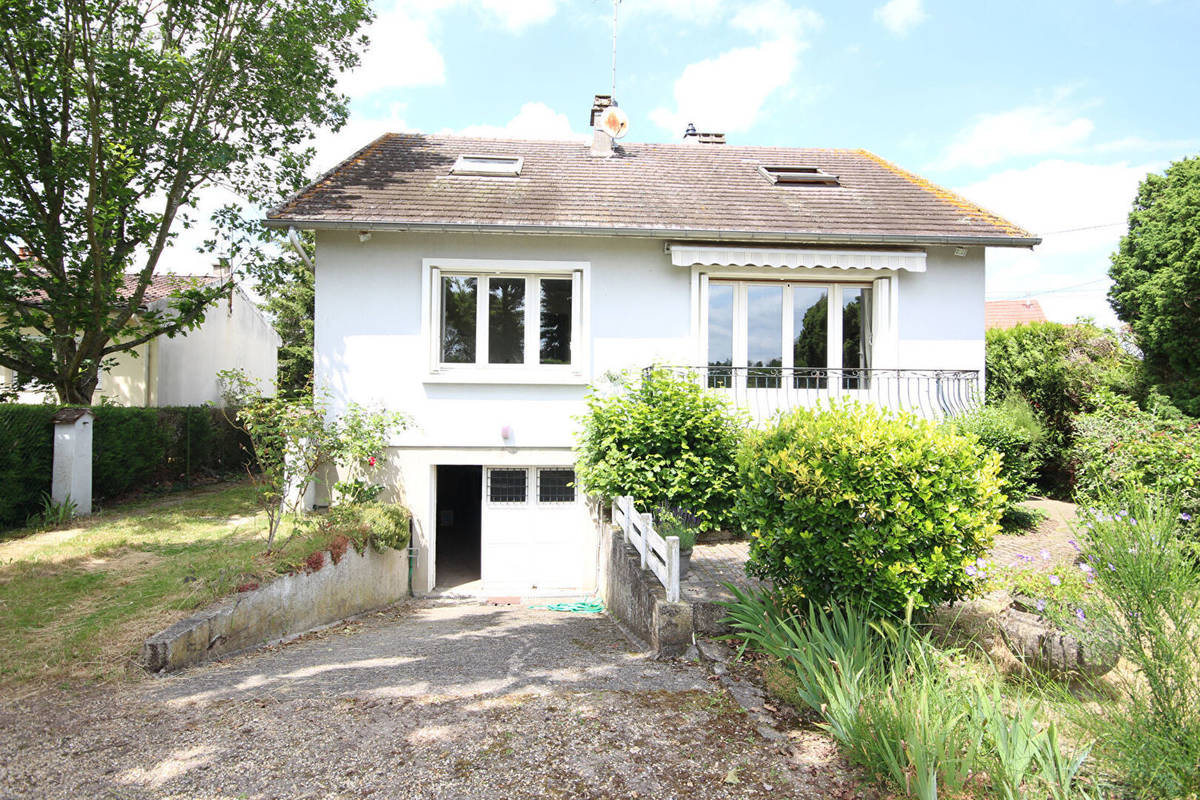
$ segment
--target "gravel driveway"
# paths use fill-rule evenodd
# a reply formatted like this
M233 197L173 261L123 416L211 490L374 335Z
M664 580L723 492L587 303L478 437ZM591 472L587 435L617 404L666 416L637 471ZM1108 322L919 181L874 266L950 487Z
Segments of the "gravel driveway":
M0 798L477 798L657 798L854 797L855 793L827 742L811 733L771 742L755 731L758 724L698 665L661 663L637 654L607 616L420 601L290 643L165 678L110 689L44 694L0 706Z

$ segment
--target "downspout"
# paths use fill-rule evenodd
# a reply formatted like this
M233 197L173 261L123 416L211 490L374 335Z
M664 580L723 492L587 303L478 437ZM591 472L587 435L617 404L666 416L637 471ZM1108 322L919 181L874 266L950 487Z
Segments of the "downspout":
M313 263L304 249L299 239L298 232L294 226L289 226L287 233L287 238L292 247L297 253L310 272L315 272L315 268Z

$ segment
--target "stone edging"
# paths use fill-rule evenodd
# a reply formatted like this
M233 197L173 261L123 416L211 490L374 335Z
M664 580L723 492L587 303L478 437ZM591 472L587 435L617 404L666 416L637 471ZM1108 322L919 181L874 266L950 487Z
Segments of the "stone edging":
M144 667L153 672L165 672L239 652L264 644L284 640L350 617L393 604L408 595L408 562L406 550L387 549L380 551L368 547L360 554L350 547L335 564L327 553L323 567L315 572L284 576L261 588L237 594L199 612L148 638L143 646L141 659Z

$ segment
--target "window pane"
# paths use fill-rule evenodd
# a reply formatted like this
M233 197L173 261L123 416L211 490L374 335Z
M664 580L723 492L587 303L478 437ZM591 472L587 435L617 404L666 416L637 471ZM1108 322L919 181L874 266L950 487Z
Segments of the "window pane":
M489 312L488 317L489 353L488 362L494 364L524 364L524 338L525 290L526 282L524 278L494 278L489 278Z
M782 308L783 286L748 285L747 290L748 339L748 388L778 388L782 362L783 343L782 336Z
M473 363L476 359L477 278L473 277L455 276L444 276L442 280L441 361L445 363Z
M713 368L731 367L733 363L733 308L734 286L727 284L709 284L708 314L708 386L713 387L722 387L726 388L731 386L731 370Z
M825 373L814 370L824 370L828 365L828 287L793 286L793 363L796 370L793 381L794 388L818 389L825 388Z
M527 469L490 469L488 473L488 483L489 501L495 503L525 503L527 496Z
M574 482L576 477L573 469L539 469L538 474L538 501L543 503L562 502L573 502L575 498Z
M571 314L573 281L569 279L541 279L540 284L540 364L571 364L571 346L572 324Z
M844 288L842 292L843 304L843 369L846 370L844 382L845 388L865 388L868 374L860 371L870 368L870 348L872 337L872 293L870 288Z

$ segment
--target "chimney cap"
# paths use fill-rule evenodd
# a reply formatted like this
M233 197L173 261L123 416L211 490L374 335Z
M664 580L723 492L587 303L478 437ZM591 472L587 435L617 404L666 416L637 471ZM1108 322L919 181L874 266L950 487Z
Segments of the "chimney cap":
M696 137L699 135L695 126L693 123L689 122L685 131L683 137L686 140L691 137Z
M595 127L599 116L607 107L617 105L611 94L595 94L589 123L589 127Z

